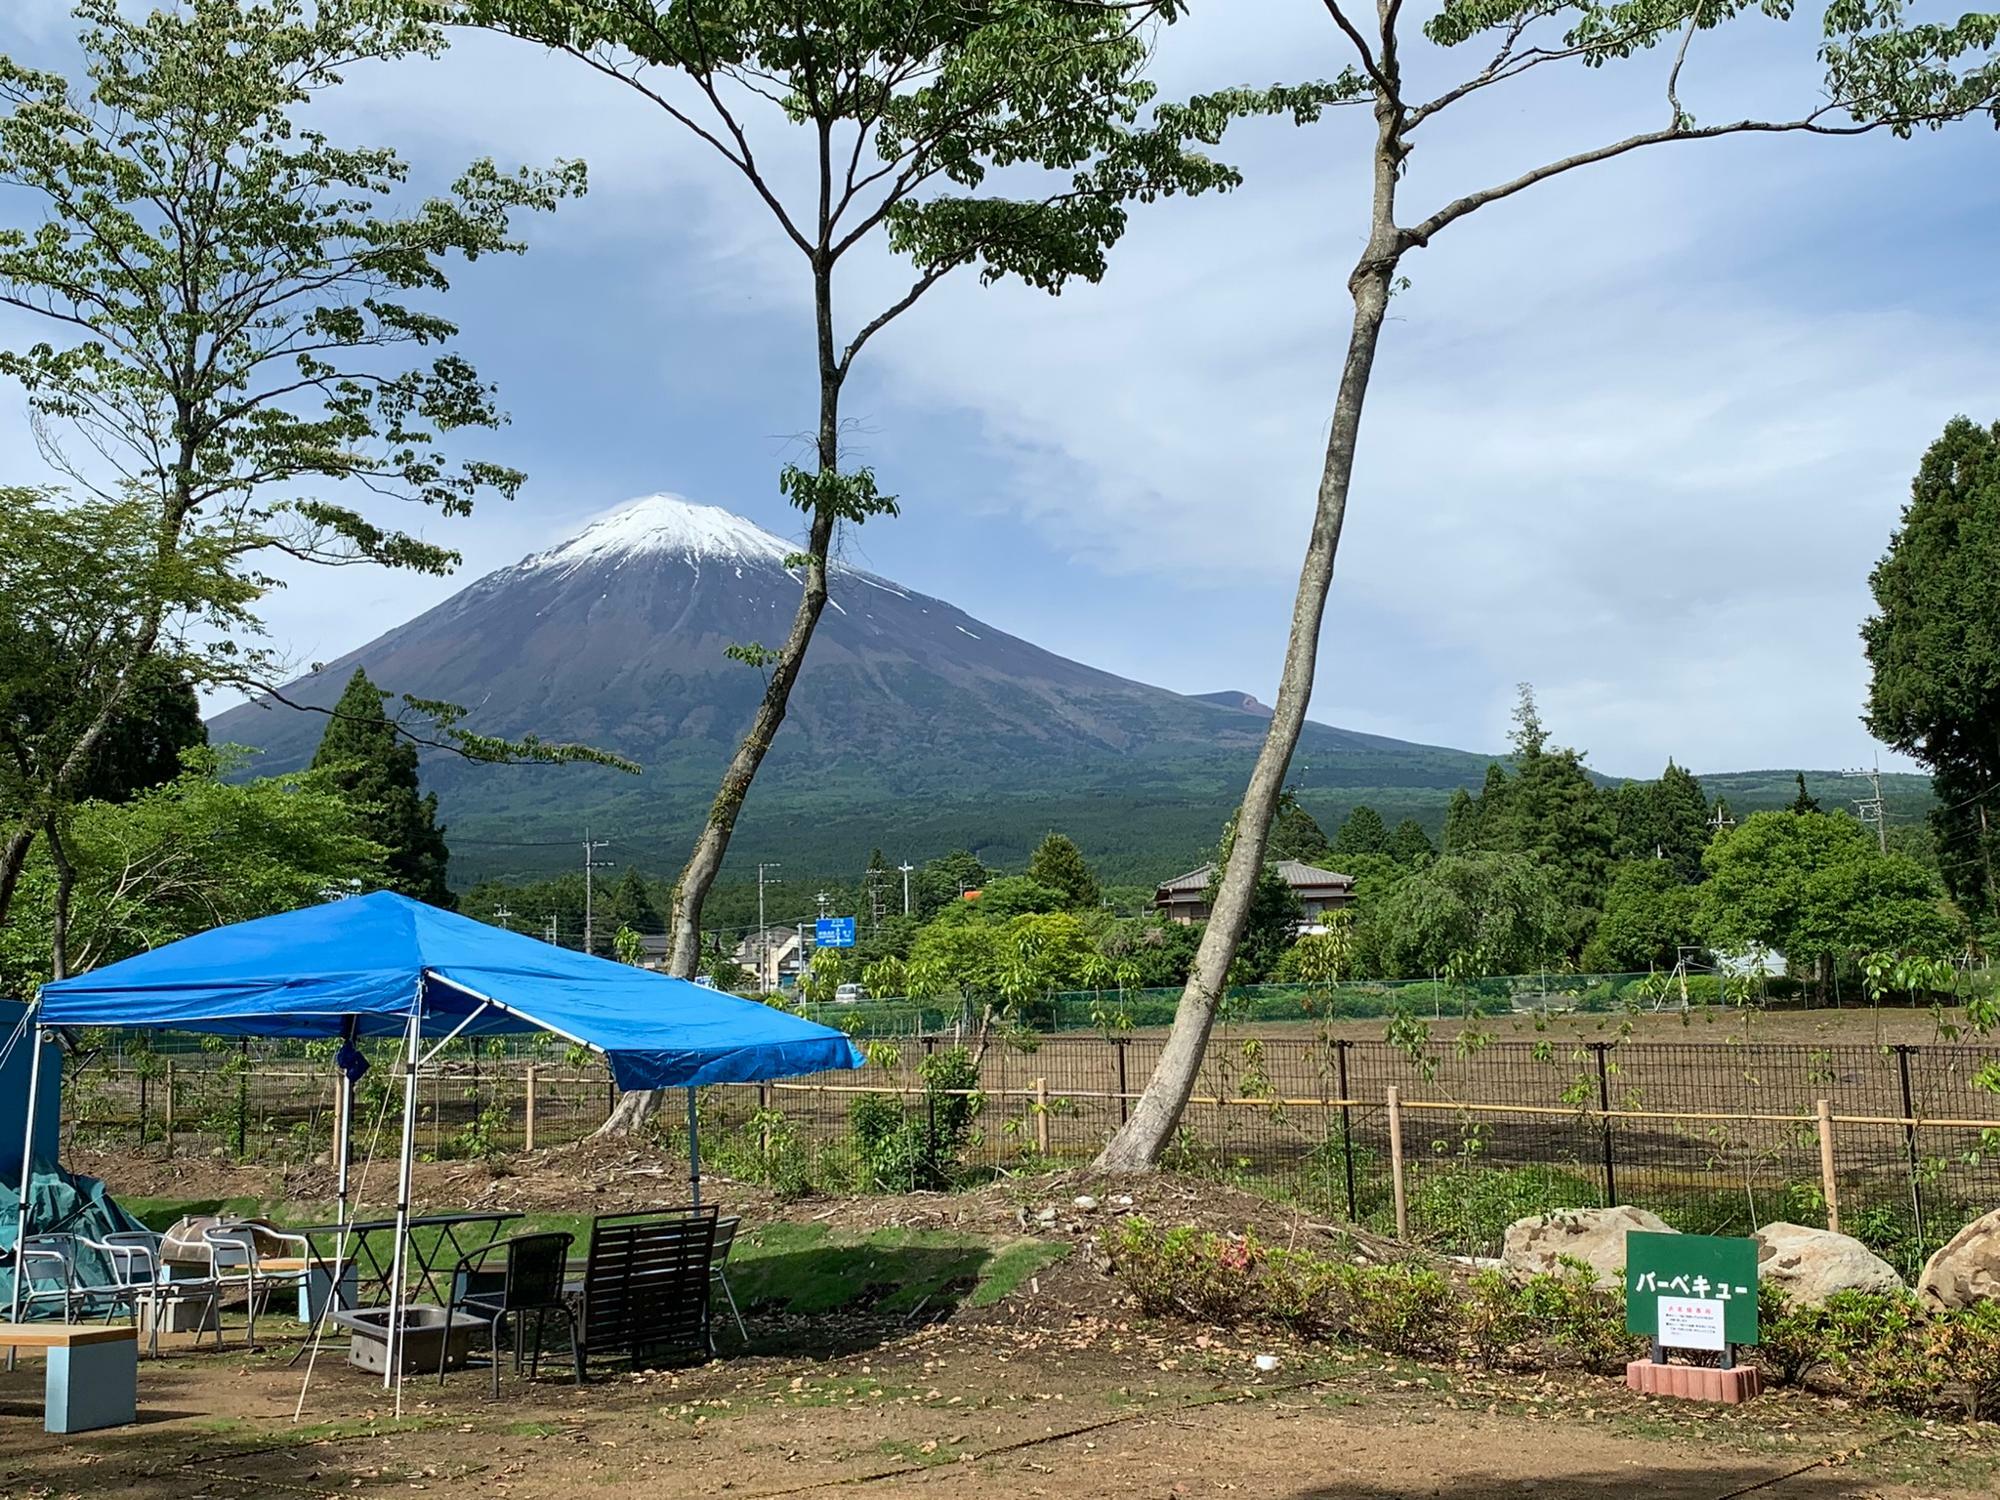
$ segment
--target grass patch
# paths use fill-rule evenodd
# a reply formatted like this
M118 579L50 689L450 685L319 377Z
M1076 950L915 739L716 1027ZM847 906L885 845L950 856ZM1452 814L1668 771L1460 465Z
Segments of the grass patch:
M826 1225L773 1222L747 1230L735 1242L728 1268L732 1287L742 1308L811 1315L850 1310L907 1315L921 1310L994 1305L1069 1252L1069 1246L1025 1238L995 1239L975 1235L887 1228L863 1233L831 1230ZM224 1214L266 1220L280 1226L331 1222L335 1209L329 1203L245 1198L214 1199L130 1198L123 1205L150 1228L162 1231L187 1214ZM591 1219L587 1214L536 1213L501 1225L501 1236L563 1231L573 1237L573 1254L581 1258L590 1243ZM440 1232L419 1230L414 1237L428 1259Z
M922 1467L935 1467L956 1463L964 1450L934 1439L920 1443L904 1440L883 1440L876 1450L886 1458Z
M1067 1253L1069 1247L1032 1240L1001 1241L940 1231L885 1229L856 1234L822 1226L777 1223L740 1235L730 1265L730 1281L742 1306L801 1314L856 1310L908 1314L927 1307L988 1306L1005 1297L1042 1268Z

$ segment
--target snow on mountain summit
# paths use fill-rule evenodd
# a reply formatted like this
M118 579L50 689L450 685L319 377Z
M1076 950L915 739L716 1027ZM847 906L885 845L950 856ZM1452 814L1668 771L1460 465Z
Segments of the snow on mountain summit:
M780 562L797 548L728 510L663 493L637 499L598 519L565 543L528 559L523 566L530 569L569 569L633 556L672 555L694 560L709 559Z

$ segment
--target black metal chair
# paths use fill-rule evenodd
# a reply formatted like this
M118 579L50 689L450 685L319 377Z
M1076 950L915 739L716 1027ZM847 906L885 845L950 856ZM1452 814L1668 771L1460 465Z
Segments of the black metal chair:
M506 1318L517 1317L513 1363L520 1368L527 1316L534 1315L530 1379L538 1373L545 1320L552 1313L562 1316L569 1333L575 1381L583 1382L583 1357L577 1318L565 1296L564 1277L572 1235L556 1232L517 1236L492 1243L462 1258L454 1271L440 1351L439 1378L443 1384L451 1341L450 1332L456 1311L463 1309L490 1321L493 1395L500 1395L500 1333ZM496 1253L505 1254L505 1266L497 1275L482 1264Z

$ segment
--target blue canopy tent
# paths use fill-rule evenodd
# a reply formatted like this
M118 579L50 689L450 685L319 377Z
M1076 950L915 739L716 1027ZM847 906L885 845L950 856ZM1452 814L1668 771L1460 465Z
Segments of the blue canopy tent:
M699 1160L693 1089L713 1083L748 1083L818 1071L861 1067L865 1059L843 1033L785 1012L679 980L567 950L383 891L216 929L40 989L39 1028L120 1027L286 1038L404 1038L404 1113L397 1218L408 1216L418 1071L451 1039L547 1031L601 1054L620 1089L689 1089L690 1183L699 1201ZM352 1092L360 1058L344 1047L338 1189L345 1221ZM393 1276L399 1304L405 1234L398 1232Z

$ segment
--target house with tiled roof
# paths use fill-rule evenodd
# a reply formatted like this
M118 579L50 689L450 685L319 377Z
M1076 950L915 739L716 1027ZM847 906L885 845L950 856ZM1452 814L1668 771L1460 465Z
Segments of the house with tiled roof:
M1348 906L1353 900L1353 879L1348 875L1311 866L1297 860L1276 861L1276 869L1298 898L1304 913L1300 931L1315 931L1322 926L1324 912ZM1211 863L1162 883L1156 888L1154 907L1172 921L1186 925L1206 920L1211 913L1206 894L1216 867Z

